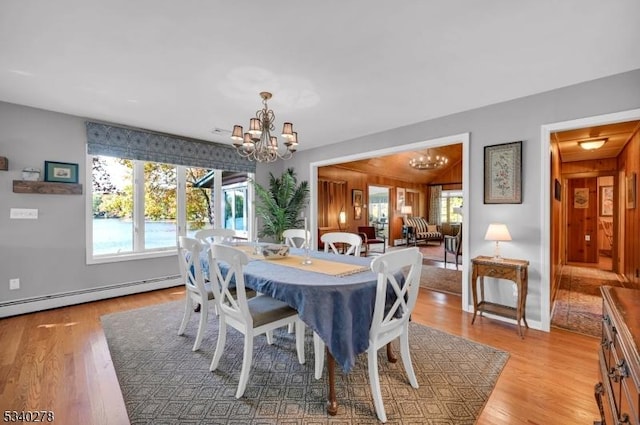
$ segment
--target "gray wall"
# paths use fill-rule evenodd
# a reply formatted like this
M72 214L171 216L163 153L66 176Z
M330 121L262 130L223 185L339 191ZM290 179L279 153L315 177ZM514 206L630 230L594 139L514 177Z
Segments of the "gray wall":
M269 170L277 175L286 167L295 167L300 180L309 179L309 163L468 132L471 134L470 157L469 217L465 217L466 227L465 236L469 238L469 257L492 253L493 246L482 239L488 223L496 221L505 222L509 227L514 241L502 245L502 256L531 260L528 311L531 320L539 320L541 276L540 271L541 209L540 196L541 178L540 127L544 124L632 109L640 108L640 70L424 122L352 140L347 143L329 144L322 148L298 152L294 159L283 163L258 166L257 177L259 182L266 184ZM178 274L176 256L107 264L87 265L85 259L85 208L86 186L83 196L16 194L12 192L12 180L19 179L23 167L42 167L45 160L80 163L80 181L84 183L86 140L83 118L0 102L0 155L9 158L9 172L0 172L0 302L87 289ZM483 146L523 140L523 203L516 205L483 205ZM9 211L11 207L39 209L39 220L9 220ZM21 278L21 290L9 291L9 278Z
M12 104L0 103L0 155L9 158L9 171L0 171L0 302L63 293L180 274L175 256L152 259L103 264L87 265L85 253L85 206L87 191L85 181L86 141L85 120L81 118ZM45 160L75 163L80 165L79 183L83 183L83 195L49 195L12 193L12 181L21 179L21 170L26 167L36 167L43 170ZM10 208L38 208L38 220L9 220ZM9 290L9 278L20 278L20 290Z
M502 257L526 259L530 261L527 318L534 322L541 321L541 284L549 285L548 276L541 276L541 227L542 215L541 194L542 188L541 169L550 165L541 163L541 125L640 108L640 69L630 72L581 84L435 119L381 133L369 135L342 143L299 153L287 166L295 166L300 179L308 179L310 163L427 140L470 132L470 147L468 216L465 217L465 237L469 239L469 259L479 255L493 255L494 244L483 239L489 222L500 222L507 224L514 241L500 244ZM483 164L484 146L523 140L523 204L483 204ZM508 304L514 303L512 290L505 285L491 295Z

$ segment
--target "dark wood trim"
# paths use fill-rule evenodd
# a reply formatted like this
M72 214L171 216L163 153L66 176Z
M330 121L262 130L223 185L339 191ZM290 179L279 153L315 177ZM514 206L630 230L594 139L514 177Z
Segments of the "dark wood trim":
M83 193L82 184L53 182L34 181L13 180L13 192L16 193L45 194L51 194L80 195Z

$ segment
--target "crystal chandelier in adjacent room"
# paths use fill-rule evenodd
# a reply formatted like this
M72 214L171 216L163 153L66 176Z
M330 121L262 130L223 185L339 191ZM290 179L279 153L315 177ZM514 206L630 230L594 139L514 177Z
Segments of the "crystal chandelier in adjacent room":
M422 155L421 156L412 158L409 162L409 165L415 169L424 170L436 169L444 167L448 163L448 159L446 156L438 154L439 155L432 156L428 150L426 157Z
M248 131L243 134L243 127L239 125L234 125L232 136L233 144L239 155L250 160L254 160L260 162L272 162L278 159L291 159L298 146L297 133L293 131L293 124L287 121L283 125L282 136L285 140L284 144L285 148L281 154L279 147L278 141L276 136L272 136L271 132L275 130L274 122L275 116L274 112L268 108L267 102L273 95L268 92L261 92L260 96L262 99L263 109L256 111L256 118L251 118Z

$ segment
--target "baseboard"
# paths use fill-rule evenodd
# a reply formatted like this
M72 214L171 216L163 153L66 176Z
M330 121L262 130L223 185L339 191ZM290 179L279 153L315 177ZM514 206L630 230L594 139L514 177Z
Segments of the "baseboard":
M0 303L0 318L35 312L105 299L162 289L181 285L181 279L179 275L174 276L168 276L136 282L128 282L101 287L63 293L54 294L38 297L15 300Z

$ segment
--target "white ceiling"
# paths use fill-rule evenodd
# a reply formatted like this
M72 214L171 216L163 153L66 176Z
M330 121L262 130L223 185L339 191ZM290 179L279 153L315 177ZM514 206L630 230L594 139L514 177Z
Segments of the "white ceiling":
M542 0L428 1L334 0L310 2L287 0L257 1L149 0L1 0L0 5L0 100L153 130L228 143L229 133L213 134L214 127L230 130L235 123L246 127L260 105L259 91L270 91L275 95L268 105L275 111L278 131L284 120L293 122L304 150L449 114L640 68L640 0Z

